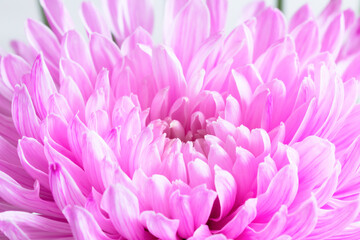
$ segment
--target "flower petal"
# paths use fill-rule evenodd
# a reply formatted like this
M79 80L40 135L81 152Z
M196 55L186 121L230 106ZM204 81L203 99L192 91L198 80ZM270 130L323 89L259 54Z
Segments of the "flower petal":
M92 2L82 2L81 7L81 13L82 21L88 34L90 34L94 32L98 33L107 37L110 39L111 38L111 34L109 29L105 21L105 20L98 11Z
M40 127L40 120L36 114L33 104L26 86L25 85L15 86L15 90L14 97L12 103L12 109L13 119L15 127L19 134L23 136L32 137L36 139L40 139L39 133Z
M360 210L360 205L359 198L350 202L344 202L344 205L335 209L319 210L318 220L315 229L311 233L311 234L307 236L307 239L314 239L329 238L335 234L340 232L346 228L358 215Z
M137 197L129 190L123 186L119 184L109 187L104 193L102 198L101 205L104 210L108 212L110 218L118 232L124 237L128 239L136 239L140 240L148 238L148 233L145 232L145 230L140 221L140 216L139 203Z
M297 167L293 164L289 164L281 169L275 176L270 183L268 188L266 192L258 197L256 222L265 222L270 219L272 215L280 209L281 205L290 206L294 199L297 193L299 184L298 181Z
M59 163L54 163L50 165L49 180L52 193L55 201L60 209L62 210L68 205L75 205L84 206L86 199L84 195L81 192L73 178L65 168Z
M54 202L42 200L39 196L39 185L36 181L33 190L25 188L21 186L13 179L5 173L0 171L0 183L2 187L0 189L0 197L5 201L16 207L32 212L36 212L48 216L59 218L61 218L61 213L58 208Z
M171 49L167 47L163 46L159 46L153 50L153 56L152 63L156 85L158 90L162 89L169 86L169 96L171 100L170 102L173 103L177 98L182 96L185 94L186 84L183 72L181 65L179 61Z
M112 238L107 237L97 223L92 215L85 209L79 206L74 206L68 205L63 211L63 212L67 219L74 235L75 239L80 240L84 240L93 238L101 240L109 240Z
M39 180L40 184L48 189L50 189L48 177L48 163L43 150L43 145L33 138L23 137L18 143L18 153L21 163L23 167L28 173L31 176L35 179Z
M228 7L228 1L226 0L219 0L221 1L215 0L207 0L206 2L210 12L211 20L211 30L210 32L212 36L215 33L221 32L224 28L225 27L227 11Z
M4 233L10 239L18 240L43 239L70 239L72 236L72 234L68 224L64 222L54 220L38 215L32 213L16 211L7 211L0 213L0 231Z
M60 57L61 49L59 42L54 33L43 24L39 22L34 20L28 19L26 23L26 27L25 27L27 38L31 46L39 52L43 52L47 66L48 66L52 77L57 81L58 77L58 62Z
M30 72L30 66L24 59L20 57L15 55L10 54L1 58L1 75L2 81L3 81L13 88L14 88L16 84L21 84L22 82L22 76L27 73Z
M210 16L209 11L204 1L190 0L179 12L174 20L170 33L166 35L165 39L165 43L171 46L182 65L185 73L187 69L189 64L192 57L197 51L204 40L209 36L210 30ZM187 46L185 50L183 46Z
M176 239L176 233L179 226L179 220L175 219L170 219L166 217L160 213L155 213L151 211L145 211L140 214L140 220L144 226L148 229L151 234L160 239Z
M44 58L41 53L36 59L33 65L31 72L31 80L33 85L32 90L33 91L32 95L32 99L35 107L41 119L45 118L46 114L47 114L46 109L48 109L48 100L51 95L57 92L55 84L52 78L49 73L48 69L45 63Z
M221 219L227 215L233 207L235 202L237 191L237 186L234 178L230 173L225 170L221 169L219 166L215 165L214 169L215 171L214 184L215 182L215 188L218 195L220 206L220 213L216 215L214 220L216 221Z
M303 202L300 207L293 212L288 215L287 221L284 233L289 235L295 238L304 238L313 231L317 223L319 210L318 209L315 197L313 195L311 198Z
M194 229L194 220L193 216L190 202L191 198L189 196L180 194L180 190L177 190L171 194L169 202L170 206L171 218L180 220L179 221L179 227L178 232L179 236L183 238L187 238L193 235Z
M52 30L58 38L60 41L62 37L67 31L68 31L74 28L70 15L61 0L41 0L40 3L46 15L48 21L52 29Z
M90 50L92 58L94 62L95 68L98 72L103 68L105 68L110 71L112 71L112 70L116 64L122 61L123 61L122 55L117 45L109 39L97 33L92 33L90 36Z

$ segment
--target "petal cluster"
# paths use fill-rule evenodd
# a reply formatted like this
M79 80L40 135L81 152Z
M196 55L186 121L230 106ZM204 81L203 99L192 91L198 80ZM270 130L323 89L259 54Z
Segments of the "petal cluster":
M82 2L80 13L87 35L83 36L75 29L71 18L61 0L40 0L51 28L31 19L26 22L27 43L16 41L11 43L15 54L0 56L0 238L5 236L11 239L193 239L358 239L360 219L360 107L357 103L359 91L358 87L360 50L359 20L352 10L341 10L341 0L332 0L319 16L315 16L308 5L304 6L287 22L281 12L260 2L250 5L242 15L243 21L228 34L224 32L228 0L167 0L165 8L162 44L155 44L151 38L154 16L152 0L104 0L104 13L90 2Z

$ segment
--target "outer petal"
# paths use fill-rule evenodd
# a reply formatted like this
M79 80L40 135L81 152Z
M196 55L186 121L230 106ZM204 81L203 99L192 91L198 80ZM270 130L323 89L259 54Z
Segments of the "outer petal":
M18 154L23 167L29 174L31 176L35 179L39 180L40 184L44 186L49 189L48 170L48 163L44 153L44 149L42 144L41 144L36 140L31 138L23 137L18 144Z
M61 59L60 62L60 82L62 82L62 79L70 77L73 79L79 88L81 92L84 99L88 99L88 98L93 90L92 82L90 80L87 74L80 64L76 63L76 62L69 59Z
M28 91L25 85L16 86L14 96L12 103L12 112L14 124L16 129L20 135L25 136L32 137L40 140L39 132L40 126L40 120L36 114L33 104Z
M18 56L10 54L1 58L1 75L2 81L3 81L13 88L14 88L16 84L21 84L22 82L22 76L27 73L30 72L30 67L28 63L22 58Z
M140 240L147 239L148 235L145 231L139 219L140 212L139 207L139 203L137 197L129 190L123 186L119 184L109 187L104 193L102 198L101 205L104 210L108 212L110 218L118 232L124 237L128 239L136 239Z
M170 197L170 207L171 217L175 219L179 219L180 223L178 231L179 236L183 238L187 238L193 235L194 229L194 221L190 202L190 198L189 196L180 194L180 190L175 190Z
M106 36L110 39L111 38L111 34L105 20L97 10L93 3L89 1L87 2L82 2L81 7L81 16L87 32L89 34L96 32L102 35Z
M170 219L166 217L160 213L155 213L151 211L143 211L140 216L140 220L144 226L148 229L151 234L160 239L170 239L168 240L176 239L176 233L178 229L179 225L179 220L175 219L175 220Z
M74 235L75 239L80 240L96 239L103 240L110 240L110 238L106 236L102 230L97 223L93 216L85 209L81 207L77 206L67 206L63 211L63 212L67 219Z
M191 0L187 2L187 3L178 14L175 19L172 26L172 31L166 36L165 42L173 48L176 55L179 59L183 66L185 73L187 69L189 64L192 57L196 52L199 48L203 41L209 36L210 30L210 15L208 9L206 5L203 1ZM186 49L183 48L187 45Z
M216 198L216 192L213 191L206 188L204 184L192 189L192 190L190 202L194 219L195 228L199 228L202 224L206 224L208 222L211 211L212 211L214 202Z
M185 94L186 84L184 76L181 65L179 61L170 48L164 46L160 46L153 50L153 58L152 62L154 74L155 79L158 90L162 89L169 86L169 96L173 103L178 97L179 97Z
M250 227L251 225L246 229L245 230L241 236L244 239L273 239L282 233L284 228L287 221L287 210L286 206L282 205L279 210L279 211L274 214L268 223L264 224L253 224L255 228ZM255 230L255 229L259 229L260 230Z
M284 231L284 233L289 235L296 239L297 238L304 238L313 231L317 223L318 217L318 211L316 200L313 195L309 200L305 201L301 206L292 213L288 214L287 222Z
M58 38L60 41L62 37L67 31L68 31L74 28L70 15L61 0L41 0L40 2L42 7L44 10L48 21L53 31Z
M67 170L58 163L50 164L50 170L49 177L50 185L54 199L60 209L64 209L68 205L75 205L84 206L86 199L84 195L81 192L73 178L67 171Z
M254 59L257 59L262 53L266 51L266 49L276 41L284 37L286 29L287 29L286 24L284 17L280 11L269 7L260 13L260 14L256 19L256 32L254 40L255 40L254 47L255 45L254 52Z
M308 239L325 239L330 237L342 231L358 216L360 208L360 204L359 199L357 199L350 202L344 202L344 206L335 209L323 210L319 210L318 221L315 228L307 238Z
M83 163L84 169L87 174L90 181L94 187L97 191L102 192L106 189L113 180L114 174L117 167L118 169L118 164L115 155L103 139L96 133L92 131L88 131L84 137L83 146Z
M334 55L335 57L338 54L340 49L342 40L344 36L345 30L345 25L344 18L343 14L341 14L334 18L334 19L330 24L327 29L323 37L321 51L328 51Z
M124 39L128 36L139 26L143 27L145 29L150 32L152 31L153 23L153 10L151 1L147 0L134 0L130 1L128 0L124 1L112 0L106 0L106 9L110 18L115 36L120 44Z
M68 32L67 32L64 37L62 43L62 51L61 56L72 60L80 64L87 74L89 78L93 83L95 82L96 74L94 64L89 49L89 45L82 37L79 33L73 30L72 30Z
M37 182L35 182L35 190L26 189L19 185L16 181L6 174L0 171L0 182L1 186L0 191L0 197L7 202L15 206L28 211L35 212L49 216L60 218L61 217L61 213L58 208L54 202L46 201L39 197L39 186Z
M246 201L244 205L240 206L237 210L224 220L224 223L220 224L220 226L222 226L220 230L212 231L215 233L220 233L224 234L227 238L231 238L234 239L238 237L251 222L255 219L256 215L256 199L250 199Z
M294 199L297 193L299 182L298 184L297 167L293 164L289 164L281 169L275 176L272 180L266 192L258 197L257 208L257 215L256 222L265 222L270 219L273 214L278 211L281 205L290 206Z
M43 52L45 58L51 74L54 79L57 80L58 72L58 63L61 51L60 45L56 37L53 32L41 23L34 20L29 19L26 24L26 32L28 40L32 47L33 47L39 52Z
M103 68L104 68L108 69L111 73L116 64L122 61L122 56L120 50L114 42L113 42L109 39L97 33L93 33L90 37L90 50L92 58L94 62L95 67L98 72Z
M211 20L211 35L215 33L221 32L224 29L226 21L227 12L228 4L228 0L207 0L206 2L210 12Z
M52 220L32 213L16 211L9 211L0 213L0 230L10 239L16 240L45 239L61 239L68 240L72 239L72 234L68 224L64 222Z
M216 191L218 195L220 206L220 212L216 219L219 220L221 219L228 214L233 207L235 202L237 192L237 188L235 180L233 176L228 172L222 169L218 166L216 165L214 168L215 172L215 176L214 180Z
M38 114L39 114L41 119L45 118L46 114L47 114L46 109L48 109L48 100L51 95L57 92L57 90L54 82L50 75L46 65L42 53L36 59L32 68L31 73L32 91L32 98L33 102Z
M299 168L299 190L311 189L321 183L332 174L333 168L335 164L335 146L328 141L314 136L310 136L303 141L299 143L294 144L293 146L298 152L300 157Z

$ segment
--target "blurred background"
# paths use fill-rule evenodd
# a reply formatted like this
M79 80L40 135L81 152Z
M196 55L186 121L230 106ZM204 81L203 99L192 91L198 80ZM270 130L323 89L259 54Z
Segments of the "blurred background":
M24 22L29 18L43 21L40 6L37 0L0 0L0 51L11 51L10 49L9 42L14 39L21 40L26 40L24 28ZM315 14L319 14L321 11L327 4L329 0L282 0L283 10L287 18L290 18L299 7L308 2ZM229 4L227 24L227 30L232 29L238 22L241 17L242 9L248 4L255 0L229 0ZM155 23L153 36L156 42L160 42L162 34L162 22L164 5L166 0L153 0L155 5ZM79 15L80 4L84 0L63 0L72 17L77 29L81 31L85 34ZM343 9L352 8L359 16L360 10L360 0L343 0ZM278 0L264 0L268 5L275 6L278 4ZM101 0L90 0L93 2L101 8Z

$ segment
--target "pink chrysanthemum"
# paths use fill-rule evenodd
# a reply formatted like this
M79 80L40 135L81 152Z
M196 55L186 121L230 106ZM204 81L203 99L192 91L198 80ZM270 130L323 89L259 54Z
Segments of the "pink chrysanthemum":
M0 119L0 231L10 239L196 239L358 239L360 234L360 105L357 105L360 52L360 21L351 10L340 11L340 0L331 1L319 17L314 16L308 6L302 7L287 24L282 13L260 2L249 6L243 15L245 20L229 34L223 34L227 8L227 0L168 0L165 8L164 25L164 44L157 45L152 42L153 13L151 0L104 0L105 14L100 13L89 1L81 5L81 17L88 35L86 40L74 29L69 15L60 0L41 0L51 29L34 20L27 20L26 29L29 45L19 42L12 43L16 55L1 56Z

